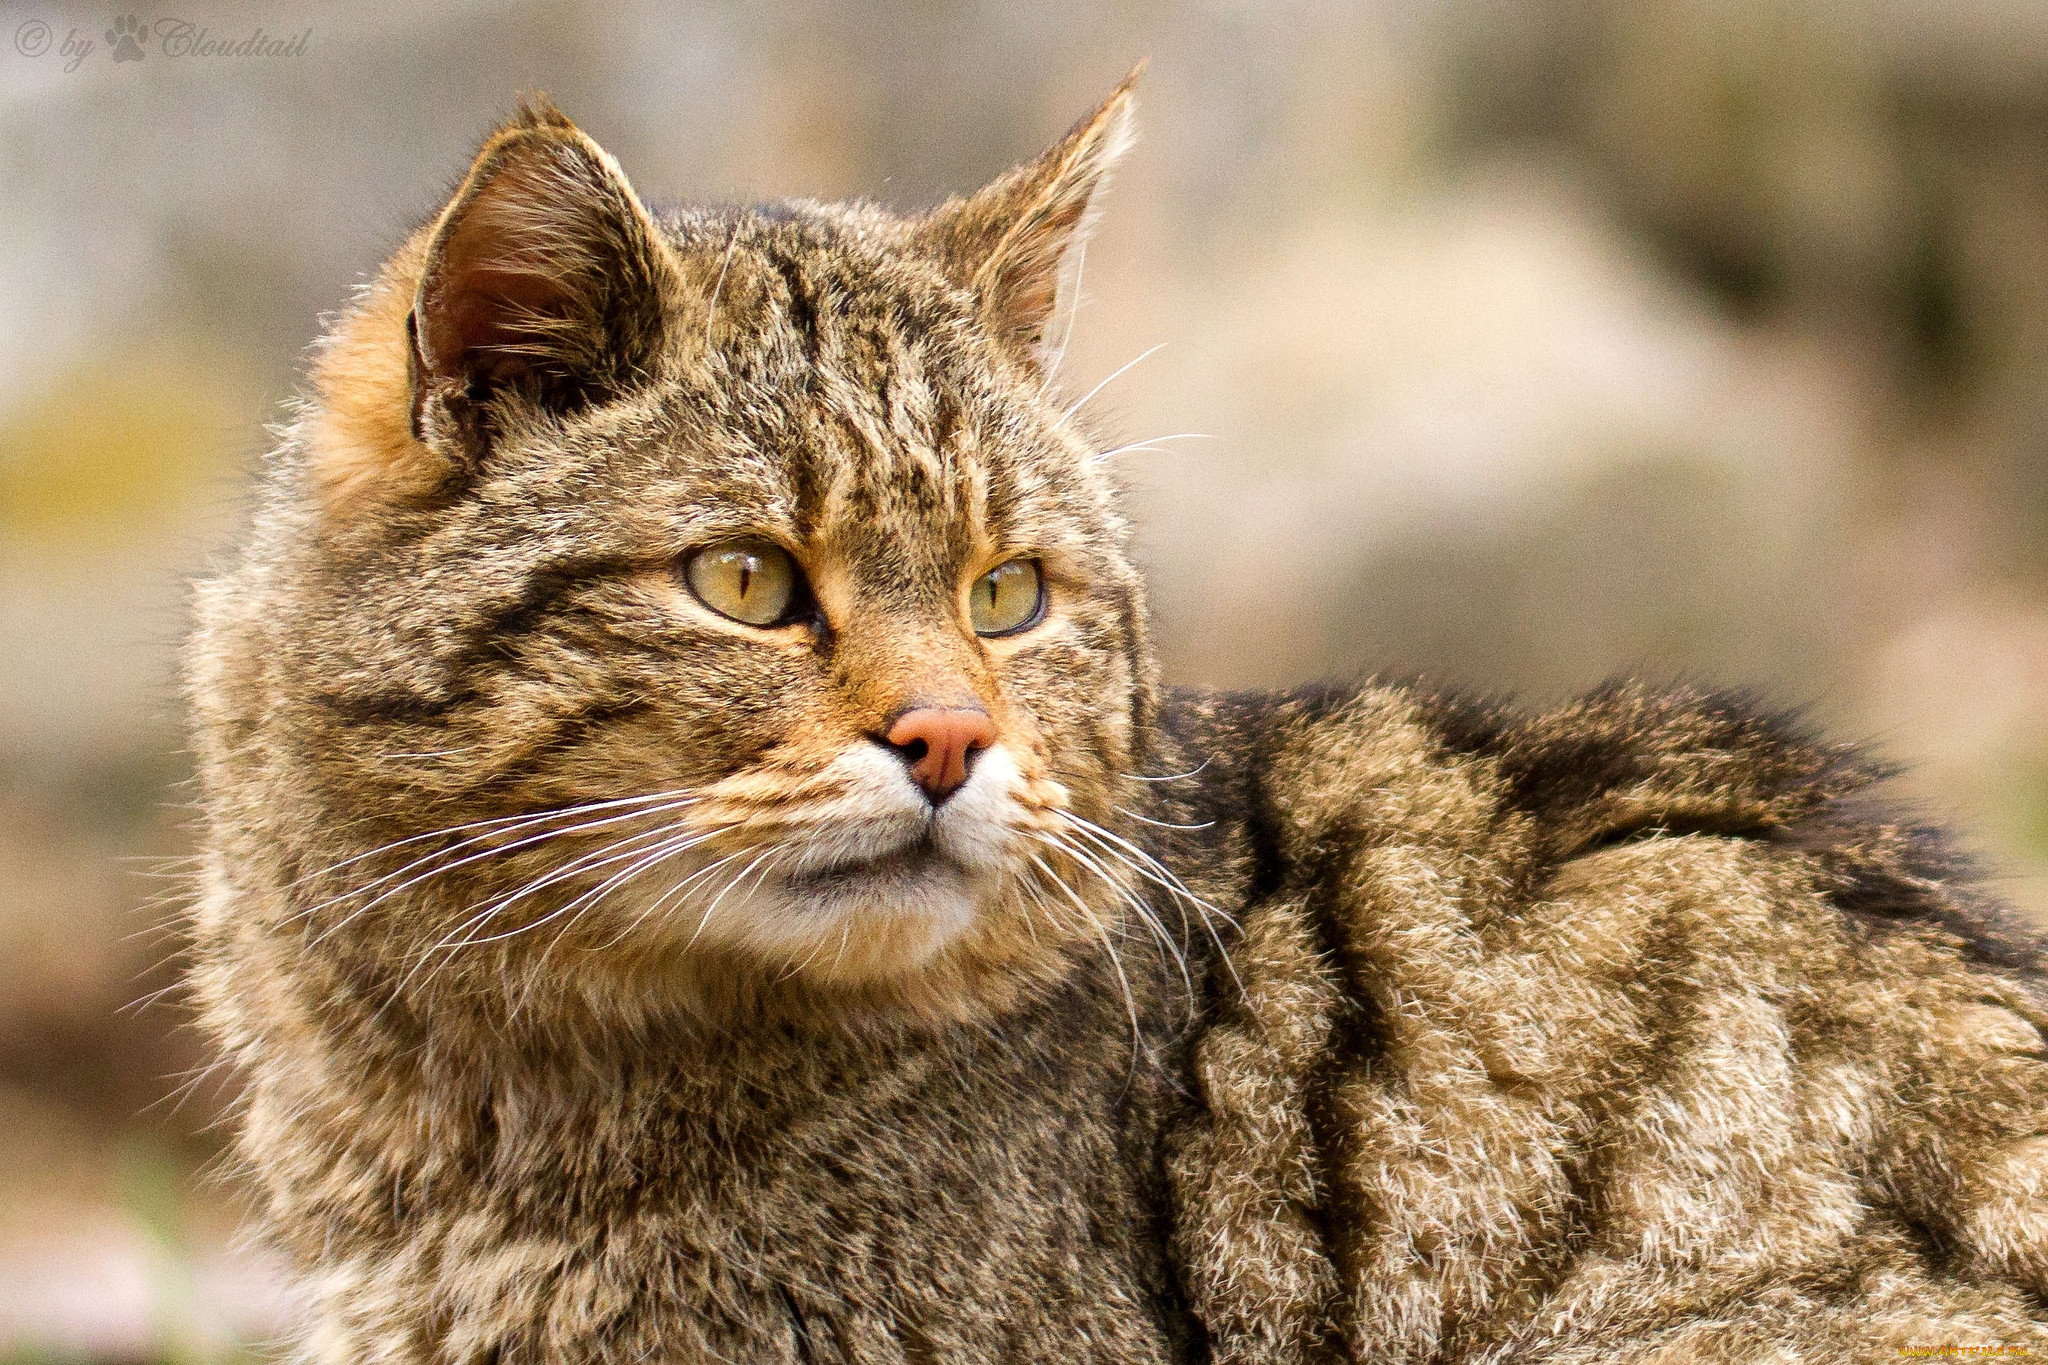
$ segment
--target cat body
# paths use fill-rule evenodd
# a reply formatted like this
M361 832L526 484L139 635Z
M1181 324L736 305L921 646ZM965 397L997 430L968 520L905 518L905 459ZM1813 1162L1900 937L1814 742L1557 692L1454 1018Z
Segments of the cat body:
M1045 342L1065 261L1129 127L1129 84L1043 158L916 220L857 205L651 214L605 154L552 109L529 110L490 141L447 210L402 249L325 342L240 565L202 588L189 668L208 830L191 977L210 1029L247 1079L237 1138L271 1234L304 1273L313 1305L302 1356L323 1361L1149 1361L1857 1359L1915 1344L2048 1345L2048 1015L2034 943L1961 889L1936 840L1870 807L1866 766L1731 697L1619 687L1543 716L1392 685L1212 697L1159 689L1112 487L1049 381Z

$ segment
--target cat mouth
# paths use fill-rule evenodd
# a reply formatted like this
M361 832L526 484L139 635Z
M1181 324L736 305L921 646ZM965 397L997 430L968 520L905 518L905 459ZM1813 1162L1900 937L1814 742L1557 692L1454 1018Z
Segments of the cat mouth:
M957 873L964 870L939 847L931 832L927 830L908 842L878 855L846 858L820 866L789 872L783 878L786 887L799 892L829 892L850 887L917 879L939 870Z

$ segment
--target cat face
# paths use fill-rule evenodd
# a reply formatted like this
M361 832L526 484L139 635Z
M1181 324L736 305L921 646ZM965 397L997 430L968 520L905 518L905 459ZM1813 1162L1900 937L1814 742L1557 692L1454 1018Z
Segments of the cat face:
M248 754L218 762L248 790L292 793L290 919L315 935L340 934L420 984L522 969L523 978L727 977L957 1001L1041 964L1115 918L1118 804L1141 755L1152 694L1141 597L1110 488L1041 363L1062 261L1126 132L1128 87L1042 158L919 220L837 205L650 215L610 158L551 109L527 113L492 139L448 209L398 255L321 352L287 487L238 587L205 594L200 666L239 647L260 654L239 722L273 752L259 784Z

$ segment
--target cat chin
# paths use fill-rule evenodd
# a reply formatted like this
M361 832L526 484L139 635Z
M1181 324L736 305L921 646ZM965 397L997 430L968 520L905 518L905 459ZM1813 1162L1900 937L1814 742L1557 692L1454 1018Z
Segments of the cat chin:
M890 867L767 887L748 905L741 946L753 957L780 965L794 976L849 984L914 973L971 931L986 894L980 878L940 857L928 856Z
M826 875L766 880L722 904L710 921L700 925L694 915L657 931L656 956L720 973L752 970L779 986L864 987L911 981L954 946L972 938L1002 880L969 871L934 853Z

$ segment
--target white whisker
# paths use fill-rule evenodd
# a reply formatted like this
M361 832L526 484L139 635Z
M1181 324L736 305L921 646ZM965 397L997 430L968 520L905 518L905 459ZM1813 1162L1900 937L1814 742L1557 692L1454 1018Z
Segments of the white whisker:
M1096 933L1102 943L1126 1001L1133 1038L1132 1071L1135 1075L1139 1049L1142 1045L1142 1031L1134 994L1120 959L1104 926L1077 893L1035 854L1026 854L1028 860L1068 897L1079 912L1082 918Z
M1179 877L1147 851L1093 822L1065 810L1054 812L1107 852L1109 844L1129 855L1127 862L1136 872L1191 904L1217 915L1235 927L1237 921L1228 913L1193 893Z
M1142 897L1105 867L1097 858L1070 840L1051 834L1037 834L1039 840L1064 852L1084 869L1093 873L1137 916L1178 968L1191 1004L1197 999L1195 988L1184 953ZM1183 910L1183 924L1186 929L1186 916Z
M583 893L535 921L501 933L478 938L468 938L452 946L457 949L502 941L530 931L591 904L646 867L706 841L717 832L689 832L649 848L637 848L572 871L567 868L548 876L493 904L489 912L493 918L513 903L577 873L590 871L619 862L631 862L630 866L612 875L597 887Z
M491 903L494 914L521 900L586 872L637 856L652 846L681 840L684 847L693 847L716 835L723 826L701 831L684 829L674 823L661 828L623 836L600 848L578 856L560 865L545 871L516 890Z
M1212 914L1235 929L1240 926L1232 915L1193 893L1177 875L1146 851L1092 822L1066 811L1056 812L1093 844L1112 856L1118 856L1116 850L1121 849L1137 860L1121 858L1134 872L1160 886L1193 908L1218 951L1221 961L1242 994L1243 984L1237 974L1228 949L1211 918Z
M1135 366L1165 347L1166 343L1162 342L1154 346L1120 367L1097 384L1062 414L1061 421L1070 421L1080 410L1109 384Z
M1094 454L1091 459L1097 463L1104 463L1120 455L1135 451L1158 452L1160 448L1154 443L1190 439L1219 439L1211 434L1189 432L1149 437Z
M669 902L685 894L694 884L745 853L748 849L742 849L716 859L686 876L667 889L650 905L648 913L657 913L666 908Z
M1043 892L1036 877L1026 878L1019 877L1014 879L1015 889L1029 897L1029 906L1038 913L1056 934L1061 930L1061 922L1046 903ZM1036 931L1033 925L1032 932L1036 942Z
M833 967L835 975L843 962L845 953L849 943L850 930L852 921L850 917L843 917L841 931L838 948L834 958ZM1032 931L1035 939L1035 927Z
M707 348L712 345L713 327L723 285L736 247L740 229L735 223L721 262L720 271L709 299L704 337Z
M779 850L772 847L765 850L735 876L719 891L702 913L699 925L686 946L685 951L694 944L720 903L750 874L767 859Z
M1050 386L1056 377L1072 339L1081 304L1082 283L1085 269L1087 242L1084 238L1075 249L1075 265L1066 320L1059 347L1049 364L1041 388L1041 394Z
M577 816L624 805L653 803L684 795L688 789L675 789L670 791L585 803L543 811L497 817L428 831L393 841L303 875L288 885L295 887L316 880L370 858L419 842L473 830L481 830L506 825L522 825L544 822L549 819ZM417 862L386 876L401 875L412 866L418 866ZM458 848L487 836L477 836L453 847ZM454 849L442 849L435 852L448 852Z
M469 908L478 911L425 950L400 986L402 991L416 973L438 953L453 955L463 949L510 938L576 911L588 898L600 896L638 869L692 848L714 836L718 831L680 831L673 827L624 837L551 870L505 896ZM476 933L517 901L577 875L611 865L636 860L643 860L539 919L504 933L477 937ZM651 849L645 842L650 839L657 841Z
M661 863L698 846L721 831L722 829L702 833L659 849L615 876L589 896L587 903L572 913L534 963L534 972L539 973L554 950L582 917L596 907L611 891L629 883ZM644 912L634 920L634 927L646 916ZM620 937L614 936L610 943L617 943Z
M510 843L493 846L450 862L436 865L380 893L319 934L308 947L316 946L361 915L414 886L462 867L503 855L517 849L629 820L644 818L697 804L696 797L681 800L525 836ZM399 871L299 912L294 918L306 918L320 910L362 894L410 868L426 863L455 850L448 849L415 861ZM455 847L463 847L478 841L471 840Z
M1129 818L1159 828L1186 831L1198 831L1213 828L1216 823L1213 819L1196 824L1185 824L1156 820L1120 806L1115 806L1115 810Z
M660 912L673 900L709 870L721 865L734 855L729 855L684 878L661 893L626 926L602 945L597 945L592 951L601 952L609 949L635 932L647 919ZM721 826L721 831L732 827Z
M1122 774L1126 779L1149 782L1163 782L1184 780L1197 775L1206 769L1212 760L1206 758L1198 766L1184 773L1163 776L1148 775Z

